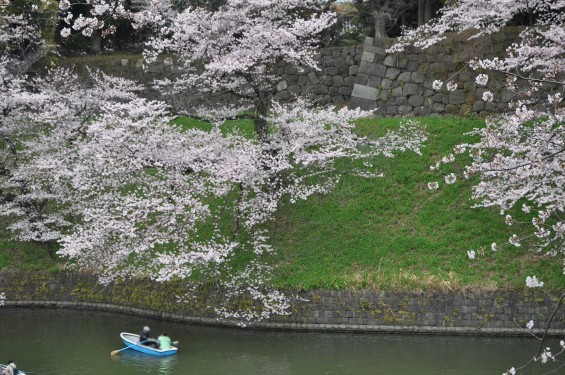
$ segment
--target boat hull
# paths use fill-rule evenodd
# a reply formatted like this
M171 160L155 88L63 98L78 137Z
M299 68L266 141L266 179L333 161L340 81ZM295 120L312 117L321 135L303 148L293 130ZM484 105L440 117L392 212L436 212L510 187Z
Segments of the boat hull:
M125 345L130 347L133 350L146 354L156 356L166 356L175 355L179 349L174 347L165 350L157 349L147 346L139 344L139 335L125 332L121 332L120 336Z
M0 371L1 369L0 373L3 373L4 369L5 371L6 365L4 364L0 364ZM26 373L19 369L18 374L21 375L26 375Z

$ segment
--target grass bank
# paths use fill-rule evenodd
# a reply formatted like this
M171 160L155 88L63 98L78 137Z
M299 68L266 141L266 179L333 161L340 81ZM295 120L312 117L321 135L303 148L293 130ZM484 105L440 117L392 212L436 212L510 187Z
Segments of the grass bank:
M453 185L443 185L439 190L430 191L426 184L443 178L428 168L457 144L469 140L465 133L484 124L483 120L463 118L423 118L419 121L427 126L429 137L421 157L411 153L399 154L393 159L381 159L383 178L369 180L346 175L332 193L282 207L273 226L273 245L277 248L275 284L282 288L305 289L360 289L364 288L394 290L431 291L524 289L526 275L536 275L551 289L562 289L564 280L560 261L556 258L533 255L527 243L521 248L507 247L495 253L489 249L492 242L503 243L514 233L520 234L526 228L507 227L496 209L471 209L471 181L459 181ZM379 134L385 129L397 126L399 119L367 119L359 122L357 131L368 136ZM482 247L485 253L470 261L466 250L479 251Z
M506 226L496 209L473 209L470 199L472 181L459 181L435 191L428 190L427 183L442 178L428 168L457 144L468 140L464 133L483 124L483 120L463 118L420 118L420 122L427 127L429 137L421 157L412 153L399 154L393 159L381 158L380 163L384 178L368 179L345 175L332 194L314 196L294 204L283 204L270 228L273 246L277 249L276 255L269 260L276 266L273 282L275 287L297 289L373 289L423 291L502 290L523 289L526 275L535 275L544 282L549 289L564 289L562 270L557 258L533 255L527 244L519 248L509 247L495 253L489 249L492 242L502 243L514 233L520 234L521 228ZM0 222L0 268L13 267L29 270L43 269L55 271L60 267L60 263L49 258L46 248L30 243L16 243L7 239L6 222ZM358 121L357 130L362 135L377 136L398 126L400 119L366 119ZM252 135L252 125L248 120L227 125L226 132L234 128ZM467 256L467 249L480 252L481 247L486 250L471 261ZM178 122L189 127L207 126L180 118Z

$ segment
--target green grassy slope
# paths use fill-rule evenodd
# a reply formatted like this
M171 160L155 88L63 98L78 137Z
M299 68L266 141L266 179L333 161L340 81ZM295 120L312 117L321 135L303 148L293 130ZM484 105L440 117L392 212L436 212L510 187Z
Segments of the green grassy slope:
M534 257L525 247L507 247L495 254L489 249L492 242L503 243L512 233L525 228L507 227L496 209L473 209L469 200L471 193L471 183L464 180L431 192L427 187L428 182L442 180L441 176L429 170L430 166L460 142L468 140L464 133L483 124L482 120L457 118L422 118L421 122L426 125L429 135L422 157L411 153L401 154L393 159L383 159L381 164L385 177L378 179L366 179L346 176L331 195L314 197L291 206L287 205L282 208L273 227L273 245L279 250L275 262L278 266L274 282L278 287L304 289L326 288L331 289L354 289L365 288L423 290L486 290L523 288L526 275L536 274L550 288L563 288L562 270L557 258ZM358 131L366 135L382 133L383 128L395 128L399 119L367 120L359 121ZM485 247L484 255L471 260L467 257L467 250L476 250Z
M492 242L503 243L513 233L520 234L521 228L506 226L496 209L471 209L471 181L461 181L434 191L428 190L426 183L443 179L428 168L457 144L468 140L464 133L483 124L482 120L459 118L423 118L418 120L427 127L429 138L421 156L410 153L400 154L392 159L383 158L380 163L384 178L372 179L345 176L331 194L314 196L292 205L284 203L270 228L276 253L269 261L277 265L273 281L275 287L299 289L351 289L372 288L394 290L474 290L523 289L526 275L535 275L551 289L564 288L562 270L558 259L531 254L526 243L522 248L507 247L495 254L489 249ZM15 243L8 240L4 229L7 223L0 221L0 268L47 269L55 271L59 265L48 257L46 248L31 243ZM399 119L365 119L358 122L357 130L361 135L376 136L399 125ZM250 121L239 121L226 126L225 131L236 129L251 137L252 127ZM204 124L184 119L174 121L182 126L208 128ZM484 254L471 261L467 256L467 250L479 250L483 246ZM227 221L225 227L232 227Z

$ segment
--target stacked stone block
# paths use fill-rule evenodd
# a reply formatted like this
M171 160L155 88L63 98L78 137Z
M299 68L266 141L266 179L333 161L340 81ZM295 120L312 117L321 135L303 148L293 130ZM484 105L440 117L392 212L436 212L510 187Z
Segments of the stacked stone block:
M364 43L364 50L349 105L350 108L358 108L371 111L378 115L391 116L421 116L436 113L440 114L475 115L483 116L508 109L507 101L513 94L507 90L501 89L501 85L493 79L484 87L478 87L475 80L478 73L465 68L464 62L455 60L455 50L462 47L462 41L454 47L442 43L425 50L409 48L403 53L390 54L385 51L393 44L395 40L376 40L367 36ZM489 46L488 51L482 51L486 55L497 51L502 53L507 45L516 38L514 33L498 35L496 39L483 41ZM444 88L438 92L431 87L435 79L457 83L457 89L449 92ZM495 99L492 103L483 101L482 94L487 90L493 92Z
M283 79L276 85L275 100L284 102L293 100L297 97L306 97L318 104L338 104L346 101L350 98L361 59L362 51L361 45L350 47L334 47L321 49L315 58L320 70L312 70L300 71L292 65L282 62L277 67L276 73Z
M561 291L550 291L536 290L463 293L459 292L437 293L432 292L418 293L368 290L350 291L337 291L315 290L311 291L287 291L287 295L296 295L300 297L292 302L288 316L273 316L268 321L255 324L260 327L279 329L366 331L371 332L436 333L444 334L531 335L525 327L528 320L534 320L537 328L535 333L544 328L549 318L554 316L548 333L561 337L565 328L565 307L559 304ZM62 272L57 274L31 274L3 271L0 275L0 288L7 296L6 307L13 306L80 308L98 309L195 323L238 326L238 321L218 318L212 310L224 297L223 292L211 285L191 291L192 299L179 303L176 296L187 292L182 282L157 283L146 279L133 279L104 286L97 283L94 275Z

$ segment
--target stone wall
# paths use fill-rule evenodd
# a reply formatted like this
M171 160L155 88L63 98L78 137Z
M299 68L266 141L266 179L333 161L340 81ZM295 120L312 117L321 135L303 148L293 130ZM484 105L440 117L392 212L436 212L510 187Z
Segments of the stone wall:
M305 96L319 104L339 104L348 102L351 108L360 107L382 116L415 116L437 114L477 115L483 117L489 114L509 111L508 102L516 93L504 87L502 75L493 75L486 87L478 87L474 80L478 73L466 67L466 62L475 57L504 56L506 48L516 40L521 29L509 27L495 34L467 41L468 35L452 35L446 40L426 50L421 50L411 47L401 54L388 54L385 50L393 44L394 39L378 40L367 37L363 45L357 46L322 48L315 57L320 69L299 72L294 66L281 62L275 68L276 74L281 76L281 80L273 87L274 99L284 102ZM111 74L137 80L149 85L154 79L167 78L172 79L182 71L174 56L164 56L144 70L141 55L125 55L121 54L61 59L62 66L76 65L80 71L87 65ZM212 97L195 92L187 92L163 98L175 107L181 110L204 104L217 103L229 103L233 98L229 95L216 95ZM431 88L435 79L455 82L459 88L451 92L444 90L436 91ZM539 94L544 96L558 88L545 84ZM494 94L494 101L484 102L481 95L488 90ZM152 98L158 97L156 91L147 90L147 95Z
M557 306L558 294L549 292L528 290L521 292L474 293L399 293L376 291L323 291L289 292L300 297L294 300L290 309L291 315L273 317L269 320L252 324L257 327L276 329L381 332L492 335L529 335L524 326L530 319L534 320L537 327L544 328L546 321ZM211 288L203 287L195 292L193 301L178 304L176 296L187 292L182 283L157 284L145 279L140 279L103 286L98 284L92 275L72 273L42 274L5 273L0 273L0 288L7 296L6 307L30 306L97 309L188 322L217 325L236 326L241 323L234 320L218 319L208 307L217 305L223 298L221 291ZM555 316L549 332L553 335L562 335L565 324L565 309L561 306ZM250 302L242 299L242 306Z
M360 107L366 110L373 110L377 115L396 116L414 116L429 115L433 113L442 114L471 115L485 116L492 113L509 111L508 102L515 96L516 92L505 88L504 82L505 78L502 74L490 74L490 79L486 87L479 87L474 80L480 72L474 71L466 66L466 62L475 57L482 58L498 56L504 56L506 48L518 39L519 28L508 28L493 35L468 41L468 35L452 35L445 41L425 50L409 47L401 54L389 54L385 51L393 44L394 40L377 40L367 37L364 44L364 50L349 105L352 108ZM451 81L457 84L457 89L449 93L445 88L438 91L432 90L432 82L437 79L447 82ZM483 101L482 97L485 90L494 93L494 99L491 103ZM557 88L550 85L544 85L539 96L543 96Z
M280 62L275 68L275 73L283 78L274 88L274 98L279 101L287 102L299 97L306 97L318 104L336 104L345 102L350 99L363 50L361 45L351 47L334 47L322 49L314 56L320 70L305 70L299 72L297 68L285 62ZM177 62L175 56L163 56L145 69L142 55L128 54L111 55L87 56L61 59L60 65L68 67L75 65L81 74L86 74L85 65L95 70L99 69L109 74L138 81L149 86L153 80L166 78L173 79L182 72L180 66ZM199 93L187 91L181 95L162 97L176 108L184 109L192 105L197 105L215 103L229 103L233 96L227 94L210 96L209 94L204 96ZM145 95L151 98L158 98L158 93L153 90L146 90Z
M363 51L362 46L352 46L350 47L337 47L321 49L315 58L320 70L311 70L300 72L293 66L281 62L275 72L283 78L276 87L275 100L288 101L298 96L302 97L306 96L315 102L321 104L339 104L348 101L352 92Z

